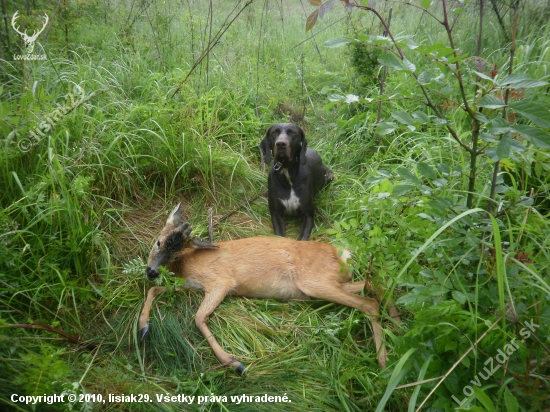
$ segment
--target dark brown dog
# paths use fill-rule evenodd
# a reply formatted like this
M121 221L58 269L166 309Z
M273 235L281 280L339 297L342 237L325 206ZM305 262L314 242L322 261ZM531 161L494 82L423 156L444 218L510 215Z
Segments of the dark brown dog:
M260 145L260 149L263 155L265 164L269 164L273 153L274 163L270 170L268 177L268 202L273 226L276 235L285 236L286 225L284 216L302 217L299 240L309 240L313 226L314 208L314 197L321 189L332 181L333 177L332 171L322 164L322 160L318 153L314 150L307 148L307 141L302 128L290 123L276 124L270 127Z

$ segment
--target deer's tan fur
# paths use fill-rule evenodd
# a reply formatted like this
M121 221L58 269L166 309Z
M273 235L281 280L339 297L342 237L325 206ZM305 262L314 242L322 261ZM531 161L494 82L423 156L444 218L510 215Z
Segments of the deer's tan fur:
M382 330L378 320L379 314L379 304L377 300L356 295L364 287L364 282L350 282L351 278L345 267L346 251L339 258L337 249L329 244L311 241L299 241L276 237L261 236L217 243L217 248L207 245L196 246L190 241L188 224L181 225L177 207L168 220L149 256L147 277L156 277L158 266L164 265L177 276L186 279L186 286L205 290L205 297L196 314L196 325L205 337L221 363L234 366L240 374L244 371L244 366L219 345L207 326L208 317L226 296L244 296L254 298L303 299L318 298L355 308L370 316L380 366L385 367L386 351L382 341ZM165 289L161 287L154 287L149 290L139 321L139 328L146 333L152 302L155 296ZM168 256L162 255L163 246L169 236L179 236L179 232L185 232L183 247ZM396 315L395 307L390 304L390 314Z

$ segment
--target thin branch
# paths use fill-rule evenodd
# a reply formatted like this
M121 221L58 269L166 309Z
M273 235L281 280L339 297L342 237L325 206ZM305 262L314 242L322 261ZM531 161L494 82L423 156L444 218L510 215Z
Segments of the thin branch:
M426 9L418 5L408 2L393 0L391 0L391 3L395 3L402 4L419 9L423 11L423 13L427 14L436 20L438 23L443 24L443 22L439 19L432 13Z
M31 324L10 324L0 325L0 329L5 328L16 328L34 330L45 330L50 332L55 333L61 336L68 342L79 345L83 345L90 349L95 349L96 345L91 343L87 343L78 337L67 333L50 325L44 324L39 322L35 322Z
M519 14L519 1L514 4L516 5L513 25L511 46L510 53L510 63L509 67L508 74L512 74L513 70L513 66L515 53L516 43L517 26ZM497 181L500 164L500 158L495 163L493 173L489 198L487 209L488 213L492 212L494 205L494 200L496 192ZM506 89L504 99L503 118L507 120L507 108L509 97L510 89Z
M57 4L51 19L50 23L47 28L42 38L42 41L45 41L47 39L50 32L54 24L55 19L60 7L61 1L62 0L58 0Z
M436 377L427 379L420 381L415 382L406 384L405 385L401 385L395 388L395 390L403 389L420 385L441 379L444 376L438 376L440 377Z
M180 91L184 84L186 84L194 70L199 66L204 59L209 53L217 44L229 28L233 23L248 6L253 3L254 0L248 0L242 8L233 18L229 23L226 23L233 11L229 14L218 32L202 53L200 57L196 60L184 79L170 97L172 98Z
M368 6L362 6L355 2L351 5L359 9L372 12L377 16L395 47L401 60L404 61L405 57L403 52L397 43L390 30L389 27L381 15L374 9ZM420 83L416 74L411 72L411 74L420 88L426 100L425 104L432 109L437 116L442 119L445 119L438 107L433 103L426 88ZM472 153L472 149L462 141L455 130L447 123L446 127L453 139L469 153ZM462 78L459 71L459 67L457 63L457 73L459 82L462 89L463 89ZM456 58L456 52L453 44L453 52ZM464 91L463 96L466 99ZM467 105L467 100L465 100L465 104ZM469 108L469 113L472 111Z
M343 20L347 18L347 16L345 16L340 19L327 26L320 30L315 33L308 38L302 41L291 48L290 50L292 50L301 45L311 40L319 34L336 24Z
M387 72L387 66L383 66L382 73L380 81L379 90L379 96L383 94L384 88ZM376 124L380 123L382 115L382 102L383 101L379 100L377 110L377 115ZM388 29L391 25L391 20L392 16L393 8L390 8L388 16L388 24L387 22ZM380 143L380 136L377 131L375 134L375 143L377 147ZM383 31L383 36L387 36L387 31Z
M464 108L471 117L475 119L475 112L470 108L466 94L461 72L460 65L452 34L452 30L449 24L447 11L446 6L446 1L442 0L442 4L444 16L444 20L443 24L447 32L448 37L451 47L453 51L453 56L455 60L456 69L454 73L458 81L462 99L464 104Z

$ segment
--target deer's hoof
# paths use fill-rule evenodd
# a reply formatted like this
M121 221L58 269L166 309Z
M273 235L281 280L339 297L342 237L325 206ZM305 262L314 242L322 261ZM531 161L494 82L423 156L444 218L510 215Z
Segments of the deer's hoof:
M244 365L242 363L238 363L240 364L236 367L236 371L239 376L243 376L243 377L247 375L246 369Z
M149 326L147 324L141 331L141 338L142 340L145 339L145 338L148 334L149 330Z

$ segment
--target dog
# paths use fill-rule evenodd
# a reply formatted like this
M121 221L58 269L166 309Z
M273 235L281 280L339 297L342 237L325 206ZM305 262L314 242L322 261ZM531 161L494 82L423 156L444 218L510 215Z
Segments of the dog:
M273 153L274 162L269 172L268 179L268 203L273 227L276 235L284 237L286 229L285 216L302 217L302 222L300 228L299 240L309 240L313 226L314 210L314 196L333 180L333 172L323 164L321 157L316 151L307 147L307 142L304 131L297 125L290 123L272 125L267 131L265 138L261 141L260 148L265 164L269 164Z

